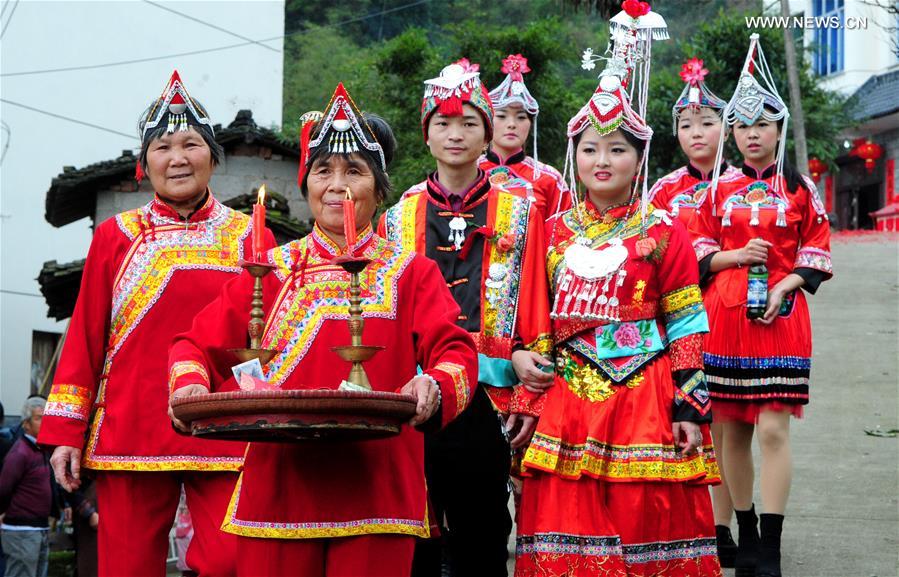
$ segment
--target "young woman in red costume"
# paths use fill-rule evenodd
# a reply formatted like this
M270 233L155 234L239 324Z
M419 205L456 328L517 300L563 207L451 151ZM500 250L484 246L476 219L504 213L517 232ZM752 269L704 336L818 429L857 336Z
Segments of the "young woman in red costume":
M734 96L724 110L724 121L733 127L736 143L744 158L743 176L730 182L713 181L711 191L690 225L702 276L713 275L705 298L711 329L705 343L704 363L717 420L724 421L724 467L739 526L738 549L735 563L737 576L780 577L780 535L792 476L792 463L789 436L790 416L800 417L809 397L809 378L812 342L808 308L803 291L813 294L821 282L833 276L829 248L830 230L826 212L810 179L800 176L784 159L786 124L790 114L772 82L757 35L752 34L749 52ZM763 263L768 271L767 305L762 317L751 321L746 315L748 268ZM754 476L751 440L757 434L761 451L761 495L765 513L761 514L761 537L752 499ZM766 86L762 86L752 74L757 73Z
M657 180L649 192L649 200L658 208L665 210L688 226L695 210L704 200L715 169L720 137L723 129L721 113L726 104L707 87L704 80L708 72L701 59L693 58L683 64L680 74L685 83L685 87L672 109L673 129L682 150L688 159L688 164ZM741 175L740 171L722 160L720 181L727 182Z
M665 210L688 226L696 209L705 199L717 162L721 162L719 182L729 182L741 177L742 173L724 160L718 160L718 149L723 127L721 114L726 102L717 97L706 85L704 80L708 72L703 66L703 61L693 57L683 64L680 74L685 83L684 89L672 109L673 130L688 161L686 165L659 179L650 190L649 199L657 208ZM721 469L722 484L711 487L715 517L718 552L722 567L733 567L737 547L730 530L733 507L726 484L726 476ZM725 459L722 449L722 426L719 420L710 425L720 468Z
M720 576L708 484L719 479L707 427L712 415L702 370L701 340L707 324L698 283L698 272L683 225L645 202L637 192L646 163L651 130L632 107L624 84L635 62L645 62L650 34L661 34L665 23L658 14L637 12L613 18L614 49L597 91L568 125L569 165L587 191L583 197L573 198L573 208L546 221L547 269L551 284L556 365L555 384L546 391L544 409L523 460L524 483L517 539L516 576Z
M568 189L561 174L553 167L537 160L537 118L539 114L539 105L524 83L524 74L531 71L526 58L519 54L507 56L503 61L502 72L507 74L502 83L489 93L494 110L493 118L494 130L488 150L479 160L479 165L488 175L492 183L502 187L511 180L510 184L523 186L544 219L556 213L570 208ZM530 133L533 133L533 157L526 154L524 147Z
M360 114L341 84L325 113L305 115L300 181L316 223L308 236L268 252L264 258L276 269L264 278L266 324L260 347L279 351L262 369L267 381L280 389L337 388L351 367L337 358L331 347L349 343L348 312L349 275L333 261L346 253L371 259L361 275L365 342L385 348L365 365L373 390L403 392L417 397L417 414L409 424L440 428L454 419L469 404L477 376L477 358L472 338L454 323L459 311L434 263L372 234L371 222L376 208L390 190L386 170L396 145L389 126L378 117ZM405 426L399 435L380 440L293 444L251 443L221 529L238 536L238 575L326 577L409 575L416 537L430 536L424 467L424 439L420 431ZM247 273L225 286L219 298L198 315L191 330L174 341L170 354L173 397L236 387L229 366L238 362L227 349L244 346L253 281ZM345 237L344 201L349 191L353 198L357 240L353 243Z

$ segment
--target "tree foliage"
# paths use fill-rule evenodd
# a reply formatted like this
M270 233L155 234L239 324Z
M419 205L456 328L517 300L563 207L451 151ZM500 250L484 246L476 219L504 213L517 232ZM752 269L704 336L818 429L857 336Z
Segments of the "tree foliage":
M541 104L538 120L540 159L562 169L566 144L565 131L568 120L584 104L597 85L596 71L586 72L579 67L580 53L586 46L602 53L608 38L606 20L597 13L602 7L574 10L570 2L555 0L496 2L488 0L451 0L426 2L404 9L415 0L352 0L348 2L287 1L287 29L301 31L290 35L285 43L284 117L285 132L295 135L298 119L303 112L324 107L338 81L343 81L362 109L382 115L393 127L399 144L396 158L390 172L396 191L388 203L435 168L425 144L419 120L424 80L438 75L442 67L464 56L480 65L482 79L491 89L502 80L501 61L508 53L520 53L528 58L532 72L525 77L530 90ZM671 106L684 86L678 75L683 59L695 56L705 59L710 87L725 100L732 94L748 45L750 32L758 32L780 92L788 100L782 30L747 30L743 13L722 11L723 0L696 0L688 10L670 0L660 0L655 8L667 18L673 40L654 44L648 120L656 133L652 141L650 177L656 179L686 162L672 131ZM840 97L819 87L808 66L803 66L800 77L810 156L832 160L838 153L837 134L848 122ZM735 149L729 144L729 157L734 158Z

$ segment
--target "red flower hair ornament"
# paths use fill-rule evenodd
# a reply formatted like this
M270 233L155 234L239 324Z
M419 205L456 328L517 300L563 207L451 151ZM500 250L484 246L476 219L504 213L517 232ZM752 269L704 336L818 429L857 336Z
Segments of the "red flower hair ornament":
M523 75L531 71L527 63L527 59L520 54L516 54L514 55L510 55L504 59L503 58L501 71L504 73L509 75L514 82L523 82Z
M649 3L637 0L625 0L622 4L622 9L630 16L635 19L647 14L652 10Z
M681 65L680 77L683 81L693 86L698 86L704 79L709 72L709 70L704 67L704 61L697 58L692 58Z

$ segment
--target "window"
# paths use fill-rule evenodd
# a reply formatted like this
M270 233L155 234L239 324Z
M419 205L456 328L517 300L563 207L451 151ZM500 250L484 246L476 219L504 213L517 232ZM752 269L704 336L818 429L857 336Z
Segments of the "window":
M59 354L58 347L61 338L61 334L39 331L32 331L32 354L30 394L42 394L46 395L49 391L49 384L52 378L52 372L55 372L55 364Z
M842 71L844 67L844 32L842 28L845 20L844 0L813 0L813 11L816 25L814 33L815 51L814 63L816 73L821 76L826 76Z
M792 29L793 35L793 40L798 54L802 54L804 46L804 42L805 30L801 27L795 25ZM794 22L797 17L800 21L804 21L805 17L805 12L799 12L792 15Z

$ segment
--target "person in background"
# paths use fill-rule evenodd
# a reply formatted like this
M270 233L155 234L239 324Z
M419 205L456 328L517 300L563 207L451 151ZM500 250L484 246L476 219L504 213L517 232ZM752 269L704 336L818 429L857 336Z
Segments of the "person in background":
M12 428L5 425L5 410L1 402L0 405L0 466L1 468L6 455L16 439L16 431Z
M649 191L648 200L659 209L664 210L688 227L696 209L705 198L715 169L718 149L722 130L726 130L722 124L721 113L726 103L715 95L704 82L708 70L703 67L703 60L692 58L683 64L680 74L685 83L684 89L672 109L673 129L682 150L688 159L688 163L658 180ZM718 554L722 567L733 567L737 548L730 530L733 509L722 465L724 458L722 447L723 425L718 421L711 423L711 430L722 481L720 485L712 485L711 490L715 517ZM719 182L730 182L743 176L738 169L721 160Z
M96 577L98 573L98 530L100 519L96 495L96 486L93 477L84 476L80 487L73 493L66 494L66 500L72 510L72 524L76 555L77 573L78 577Z
M182 577L195 577L196 573L192 571L186 561L186 554L194 533L192 519L187 505L185 493L182 488L182 493L177 512L175 522L175 529L174 538L177 555L177 561L176 568L182 572Z
M0 405L0 470L2 470L2 465L6 455L12 445L12 435L10 430L5 424L5 410L1 402ZM5 573L5 554L2 553L2 538L0 538L0 577L3 577ZM0 517L0 521L2 521L2 517Z
M23 434L13 445L6 456L0 476L0 515L4 516L0 528L3 552L6 558L5 574L11 577L47 577L49 554L49 520L54 508L54 503L50 467L46 457L37 444L36 439L40 431L46 400L39 397L31 397L23 404L21 425Z
M488 150L479 160L480 168L485 171L493 184L504 188L507 183L519 186L523 185L544 220L556 213L570 207L568 188L561 174L553 167L537 160L537 117L539 113L538 101L530 94L522 76L530 70L527 59L520 54L508 55L503 61L502 71L507 74L502 83L488 94L494 107L493 121L493 134ZM533 157L527 155L524 149L529 133L533 133Z

